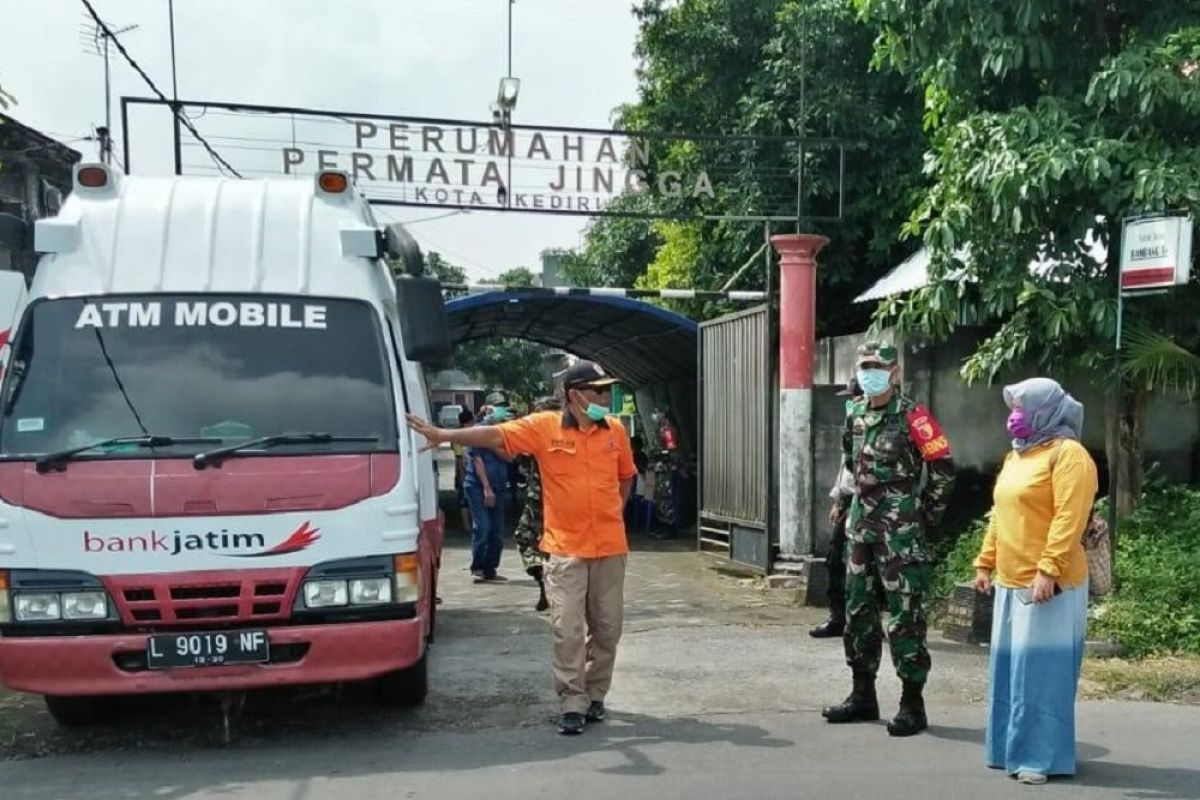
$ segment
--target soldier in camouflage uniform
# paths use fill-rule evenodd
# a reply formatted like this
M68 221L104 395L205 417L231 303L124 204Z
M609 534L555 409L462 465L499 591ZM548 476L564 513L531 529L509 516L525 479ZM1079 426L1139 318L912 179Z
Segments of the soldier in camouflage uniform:
M847 622L844 639L847 662L853 672L854 690L844 703L826 708L822 714L831 723L879 720L879 709L874 686L882 651L881 610L876 590L881 582L889 615L888 636L893 663L904 687L898 715L887 726L892 736L912 736L928 727L922 692L932 662L927 648L924 600L932 575L932 559L925 542L925 529L942 517L955 475L947 439L930 413L898 391L898 351L886 343L862 344L857 353L857 379L865 394L849 404L843 441L844 463L853 475L857 491L850 504L847 526Z
M544 583L544 567L548 558L540 548L540 542L543 532L543 508L541 478L536 460L524 457L528 477L525 502L514 535L522 562L527 573L537 581L539 588L539 598L535 607L539 611L545 611L549 606ZM561 402L555 398L543 397L533 403L533 412L561 410Z

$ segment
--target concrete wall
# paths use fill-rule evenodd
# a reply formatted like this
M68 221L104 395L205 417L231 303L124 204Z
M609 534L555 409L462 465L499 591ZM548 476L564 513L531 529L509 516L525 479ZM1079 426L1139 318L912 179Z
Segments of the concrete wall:
M945 529L957 529L989 506L992 480L1011 444L1004 425L1007 413L1001 394L1002 386L1039 374L1031 365L1008 372L992 386L980 383L968 387L959 375L960 367L975 348L981 334L975 330L960 330L948 340L933 346L915 341L892 340L901 348L902 380L906 393L930 407L948 435L960 476ZM836 455L831 448L840 447L841 420L836 412L845 405L834 395L853 374L856 347L866 339L865 333L822 340L818 343L817 381L826 385L817 387L816 430L817 506L815 516L818 543L828 541L828 526L822 521L827 507L824 497L836 475ZM1200 410L1183 395L1164 393L1151 400L1148 416L1146 449L1148 463L1159 462L1163 474L1172 481L1186 482L1199 480L1198 465L1200 449ZM1053 376L1086 407L1083 442L1098 463L1102 487L1106 486L1107 466L1105 459L1105 385L1097 383L1097 376L1081 371Z

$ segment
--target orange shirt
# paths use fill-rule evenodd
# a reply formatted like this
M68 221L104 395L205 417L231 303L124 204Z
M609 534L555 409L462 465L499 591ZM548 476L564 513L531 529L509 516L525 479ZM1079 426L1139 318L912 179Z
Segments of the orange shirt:
M505 451L536 457L541 476L544 508L544 531L540 546L543 551L554 555L593 558L621 555L628 552L623 513L624 505L619 483L634 478L637 474L628 437L620 421L612 416L583 432L568 412L551 412L535 414L496 426L503 436Z
M1081 538L1088 522L1098 486L1096 466L1087 451L1078 441L1058 439L1021 453L1010 452L997 479L994 491L994 505L988 530L975 566L994 570L994 581L1008 589L1031 586L1039 570L1055 578L1062 587L1080 586L1087 576L1087 562Z

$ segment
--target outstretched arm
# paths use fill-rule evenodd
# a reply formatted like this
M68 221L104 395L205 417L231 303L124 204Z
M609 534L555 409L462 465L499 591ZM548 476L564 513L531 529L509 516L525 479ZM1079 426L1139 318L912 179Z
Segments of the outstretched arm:
M427 449L445 442L473 447L497 450L504 450L504 438L497 426L481 426L458 429L445 429L434 426L418 416L409 414L407 418L409 428L427 439Z

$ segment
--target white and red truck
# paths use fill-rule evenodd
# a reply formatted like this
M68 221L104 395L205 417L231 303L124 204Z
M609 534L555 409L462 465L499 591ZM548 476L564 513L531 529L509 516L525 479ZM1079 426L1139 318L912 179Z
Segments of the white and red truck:
M450 343L439 283L422 275L421 251L400 226L378 227L369 206L344 173L323 172L308 180L229 180L213 178L123 176L99 164L77 166L74 191L58 216L35 223L34 244L43 255L29 285L20 273L0 272L0 682L12 689L45 695L49 710L64 725L89 721L107 696L248 689L373 679L384 702L416 705L427 693L426 648L432 637L443 530L432 454L420 452L404 423L406 412L430 415L421 364L446 358Z

